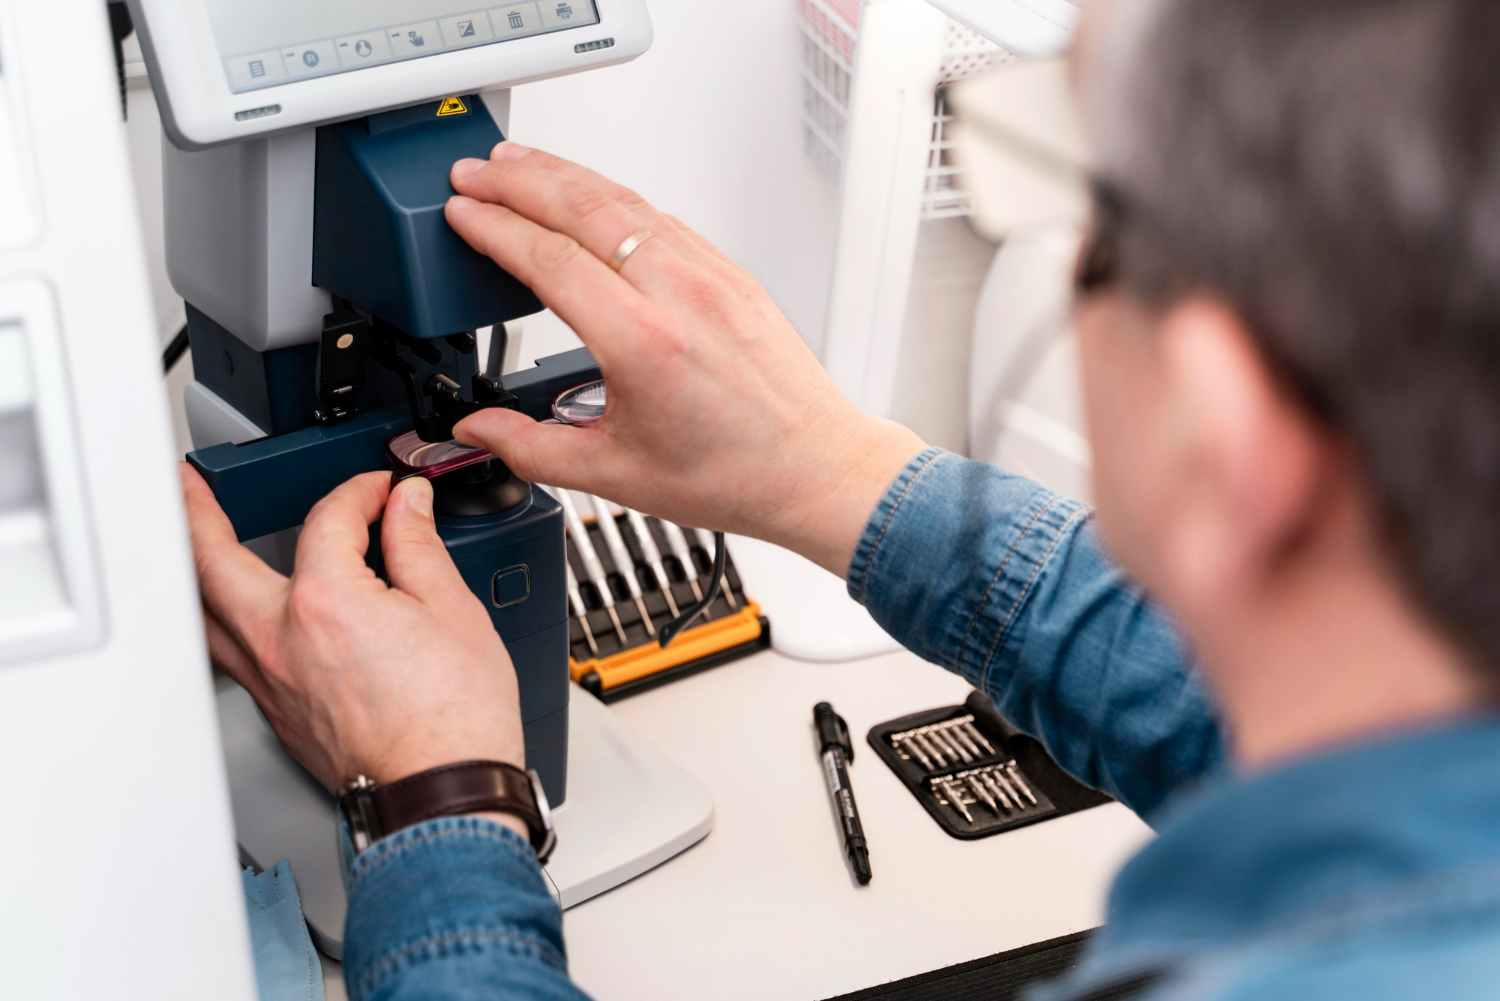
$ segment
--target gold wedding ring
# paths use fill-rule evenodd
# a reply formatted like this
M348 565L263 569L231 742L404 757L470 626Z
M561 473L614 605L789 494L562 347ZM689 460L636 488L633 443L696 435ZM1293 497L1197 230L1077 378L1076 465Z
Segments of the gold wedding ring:
M630 255L642 244L653 236L652 232L648 229L642 229L637 231L624 240L607 263L613 271L619 272Z

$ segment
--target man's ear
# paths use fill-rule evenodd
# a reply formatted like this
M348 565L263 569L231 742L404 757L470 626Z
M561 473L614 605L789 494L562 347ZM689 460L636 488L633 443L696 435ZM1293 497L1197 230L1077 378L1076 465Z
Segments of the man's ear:
M1313 421L1273 375L1247 327L1229 306L1210 297L1193 297L1168 309L1158 329L1169 425L1162 429L1173 479L1172 510L1163 556L1174 586L1188 601L1217 601L1243 597L1260 587L1284 555L1306 538L1319 513L1327 445Z

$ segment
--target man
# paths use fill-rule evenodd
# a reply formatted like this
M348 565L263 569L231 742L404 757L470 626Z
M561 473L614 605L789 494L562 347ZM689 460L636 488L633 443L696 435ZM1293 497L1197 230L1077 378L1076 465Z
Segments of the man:
M1500 664L1500 59L1500 8L1484 0L1122 0L1090 16L1080 83L1100 168L1094 234L1080 267L1078 317L1099 515L1029 482L924 446L906 429L866 418L837 393L789 325L749 278L681 224L583 168L512 144L454 167L450 223L533 289L586 340L609 379L610 415L593 430L538 425L505 410L474 415L459 428L528 479L590 490L668 517L766 537L847 576L850 592L905 644L981 686L1071 772L1141 812L1161 833L1118 877L1106 927L1081 972L1051 996L1189 998L1494 997L1500 969L1500 726L1492 707ZM516 695L503 650L435 539L428 484L368 474L335 491L310 517L289 583L240 549L201 481L184 472L214 656L253 692L288 746L331 787L362 773L381 783L463 758L521 761ZM577 997L566 976L559 917L514 817L434 821L395 833L359 858L345 941L351 998ZM383 514L390 588L364 570L365 525ZM639 229L654 233L614 272L604 263ZM1105 557L1099 538L1150 598Z

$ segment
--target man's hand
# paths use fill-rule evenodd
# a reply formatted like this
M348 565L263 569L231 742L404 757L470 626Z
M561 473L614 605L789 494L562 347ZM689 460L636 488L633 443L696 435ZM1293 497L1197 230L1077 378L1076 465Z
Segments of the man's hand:
M482 606L463 581L434 529L431 483L417 476L390 490L388 473L365 473L340 486L312 510L301 533L292 579L282 576L237 542L232 526L199 474L185 463L181 471L212 660L249 691L288 750L331 790L361 774L383 784L443 764L477 758L524 766L524 753L516 676L507 653ZM382 517L381 548L391 582L388 587L364 564L369 525Z
M537 424L515 411L490 409L465 419L455 431L461 441L486 446L526 480L589 491L684 524L751 534L793 548L842 576L869 515L887 485L923 444L910 430L866 417L840 392L784 316L754 280L699 236L624 188L570 162L511 143L501 143L488 161L468 160L454 166L447 220L462 237L533 289L584 340L606 377L607 416L592 429ZM606 263L624 240L643 228L654 233L614 273Z

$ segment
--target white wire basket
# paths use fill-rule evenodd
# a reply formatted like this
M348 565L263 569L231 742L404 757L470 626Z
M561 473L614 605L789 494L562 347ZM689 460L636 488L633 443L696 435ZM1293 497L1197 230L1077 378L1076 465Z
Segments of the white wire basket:
M803 84L802 116L805 154L836 183L840 176L844 157L855 49L863 0L797 0L802 41L801 73Z
M801 73L803 85L802 117L805 154L833 181L839 181L843 167L862 0L797 0L802 41ZM933 100L933 118L921 212L923 220L968 216L971 206L959 180L960 168L953 162L952 145L945 133L951 118L942 92L945 85L1016 57L956 21L948 19L937 88Z
M949 19L946 27L943 58L934 99L933 122L922 204L922 219L936 219L968 216L971 210L970 201L960 182L960 169L954 161L951 142L946 135L948 124L954 119L947 106L944 88L950 83L982 72L993 66L1016 59L1013 54L990 42L969 28Z

